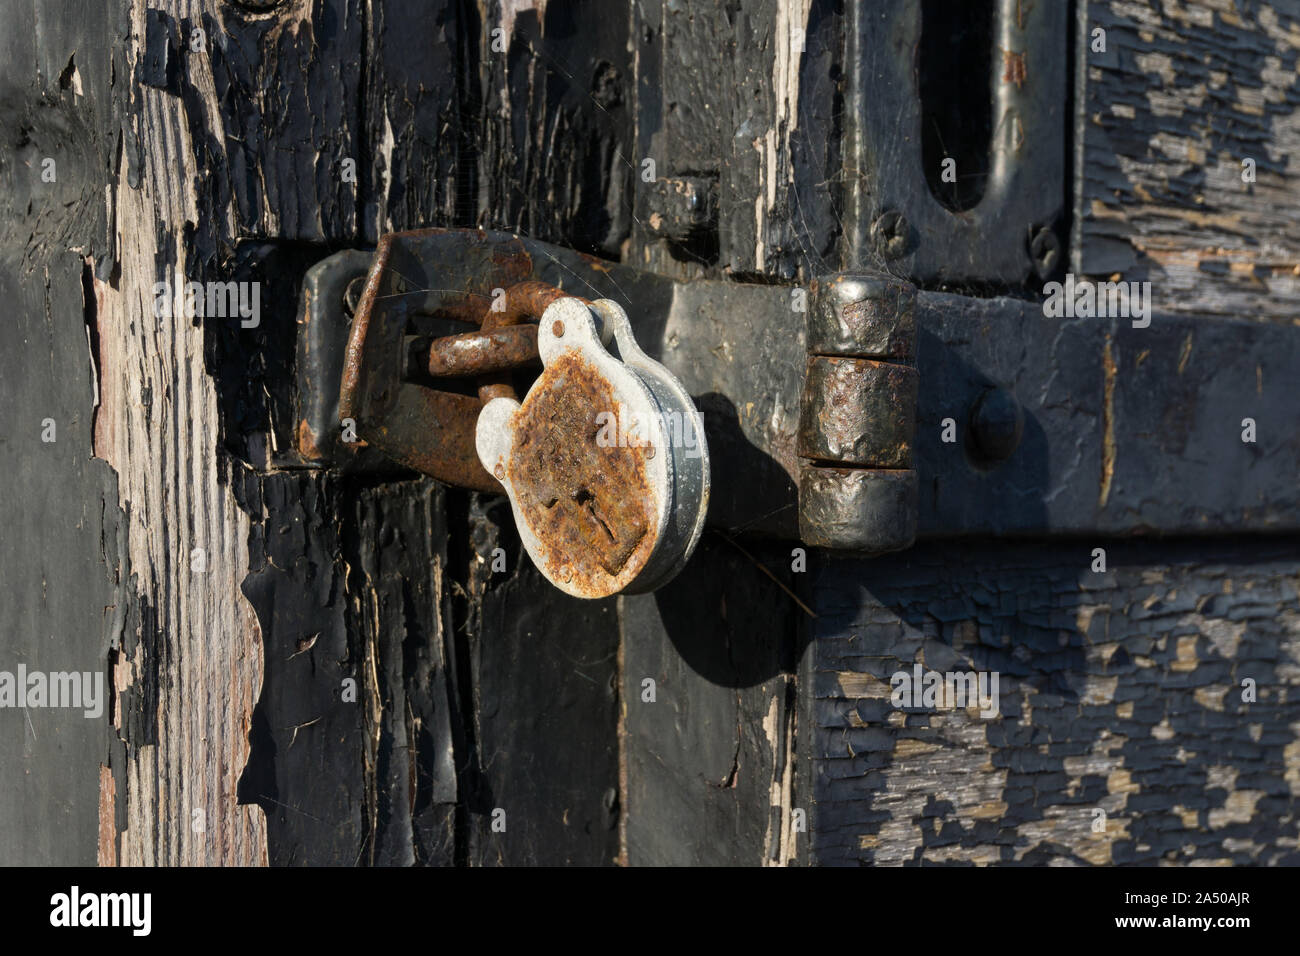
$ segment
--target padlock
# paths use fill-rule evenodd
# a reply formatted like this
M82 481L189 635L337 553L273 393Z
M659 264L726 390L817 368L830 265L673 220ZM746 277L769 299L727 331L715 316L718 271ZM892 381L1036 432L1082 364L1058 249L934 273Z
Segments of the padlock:
M524 547L543 575L563 591L583 599L652 591L668 582L687 562L701 534L709 497L709 460L702 419L681 382L637 346L626 312L612 300L583 301L567 296L547 306L539 322L536 345L545 369L522 401L500 396L486 402L477 419L475 442L480 461L507 493Z

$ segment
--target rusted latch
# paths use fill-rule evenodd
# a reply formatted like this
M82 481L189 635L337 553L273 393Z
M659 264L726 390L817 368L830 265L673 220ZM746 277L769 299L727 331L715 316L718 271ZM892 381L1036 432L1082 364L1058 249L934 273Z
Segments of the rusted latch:
M515 396L510 372L538 362L536 320L553 301L566 297L562 290L538 281L522 281L489 295L447 291L424 303L423 318L479 322L479 329L434 338L422 333L416 318L397 302L411 291L422 299L429 290L406 290L407 281L389 267L392 246L382 246L358 303L349 336L338 403L340 419L355 421L356 436L393 460L451 484L482 491L502 491L501 486L480 464L474 448L474 429L482 404L494 398ZM447 380L475 379L476 395L446 388Z
M555 299L577 296L540 273L527 247L514 237L471 230L431 229L384 236L374 254L350 250L334 254L306 272L298 321L296 451L301 463L358 472L390 472L402 466L460 487L499 493L503 487L480 463L474 445L475 422L483 404L495 396L514 396L514 380L539 370L536 320Z
M702 421L684 386L636 345L625 311L607 298L591 301L538 278L528 251L517 241L474 231L429 230L384 236L363 279L350 258L332 271L308 273L300 322L299 363L328 365L329 314L314 299L322 295L353 304L333 416L328 388L300 377L302 418L296 434L305 459L352 458L357 468L371 453L460 487L509 495L521 538L538 569L560 589L583 598L654 589L671 578L686 562L702 530L709 489L708 456ZM540 362L546 367L521 403L517 400L515 374Z

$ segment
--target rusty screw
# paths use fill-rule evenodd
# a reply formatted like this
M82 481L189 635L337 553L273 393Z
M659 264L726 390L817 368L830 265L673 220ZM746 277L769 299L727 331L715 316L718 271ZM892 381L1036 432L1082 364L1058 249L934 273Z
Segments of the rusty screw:
M879 253L886 259L898 259L909 251L909 224L902 214L893 210L882 213L871 225L871 238Z
M1054 231L1047 226L1038 230L1031 240L1030 251L1036 273L1040 280L1046 281L1055 271L1060 258L1060 242Z

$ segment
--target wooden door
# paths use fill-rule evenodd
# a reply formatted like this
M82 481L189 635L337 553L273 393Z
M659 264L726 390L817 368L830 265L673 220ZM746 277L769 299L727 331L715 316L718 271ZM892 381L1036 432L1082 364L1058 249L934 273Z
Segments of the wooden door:
M1047 29L987 56L994 17L926 1L864 8L822 0L600 3L430 0L124 0L72 10L37 0L3 0L4 43L0 282L13 318L0 366L5 408L4 671L102 675L101 708L0 707L0 852L7 863L359 865L1295 862L1300 781L1300 573L1295 380L1299 255L1297 13L1290 4L1079 0ZM848 556L714 522L684 575L653 594L583 602L556 591L528 562L504 500L403 473L348 474L293 461L296 320L305 270L341 249L371 250L383 234L431 226L504 229L674 280L796 290L833 271L887 272L921 287L920 542L900 555ZM991 118L1010 101L1053 156L1006 201L1040 216L1015 237L967 226L971 196L942 177L950 157L963 183L990 180L997 122L968 124L941 105L957 65L990 86ZM971 413L926 378L926 357L961 340L974 370L1021 399L1033 468L971 471L967 485L927 485L929 466L963 454ZM1076 277L1152 283L1152 334L1044 316L1045 280ZM893 674L924 670L1000 674L1001 711L893 706ZM901 260L871 231L889 191L937 204ZM188 284L233 291L241 308L196 314ZM719 357L747 328L739 309L720 328ZM673 219L679 190L699 190L699 216ZM989 507L984 475L1021 497ZM894 128L884 106L915 111L917 128ZM1044 228L1060 255L1037 274ZM802 363L800 318L791 315L792 360ZM917 68L917 86L879 77ZM1060 428L1085 436L1063 451Z

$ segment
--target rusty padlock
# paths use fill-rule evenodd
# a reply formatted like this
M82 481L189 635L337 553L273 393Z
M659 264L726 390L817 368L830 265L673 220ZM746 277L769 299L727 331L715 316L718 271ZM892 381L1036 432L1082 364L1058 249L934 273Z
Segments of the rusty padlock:
M507 396L491 397L478 416L474 442L482 465L500 482L509 499L523 544L543 575L564 592L586 598L652 591L674 577L687 562L701 534L709 496L709 464L702 419L681 382L637 346L625 311L613 301L563 297L549 304L539 320L536 345L545 369L521 402Z

